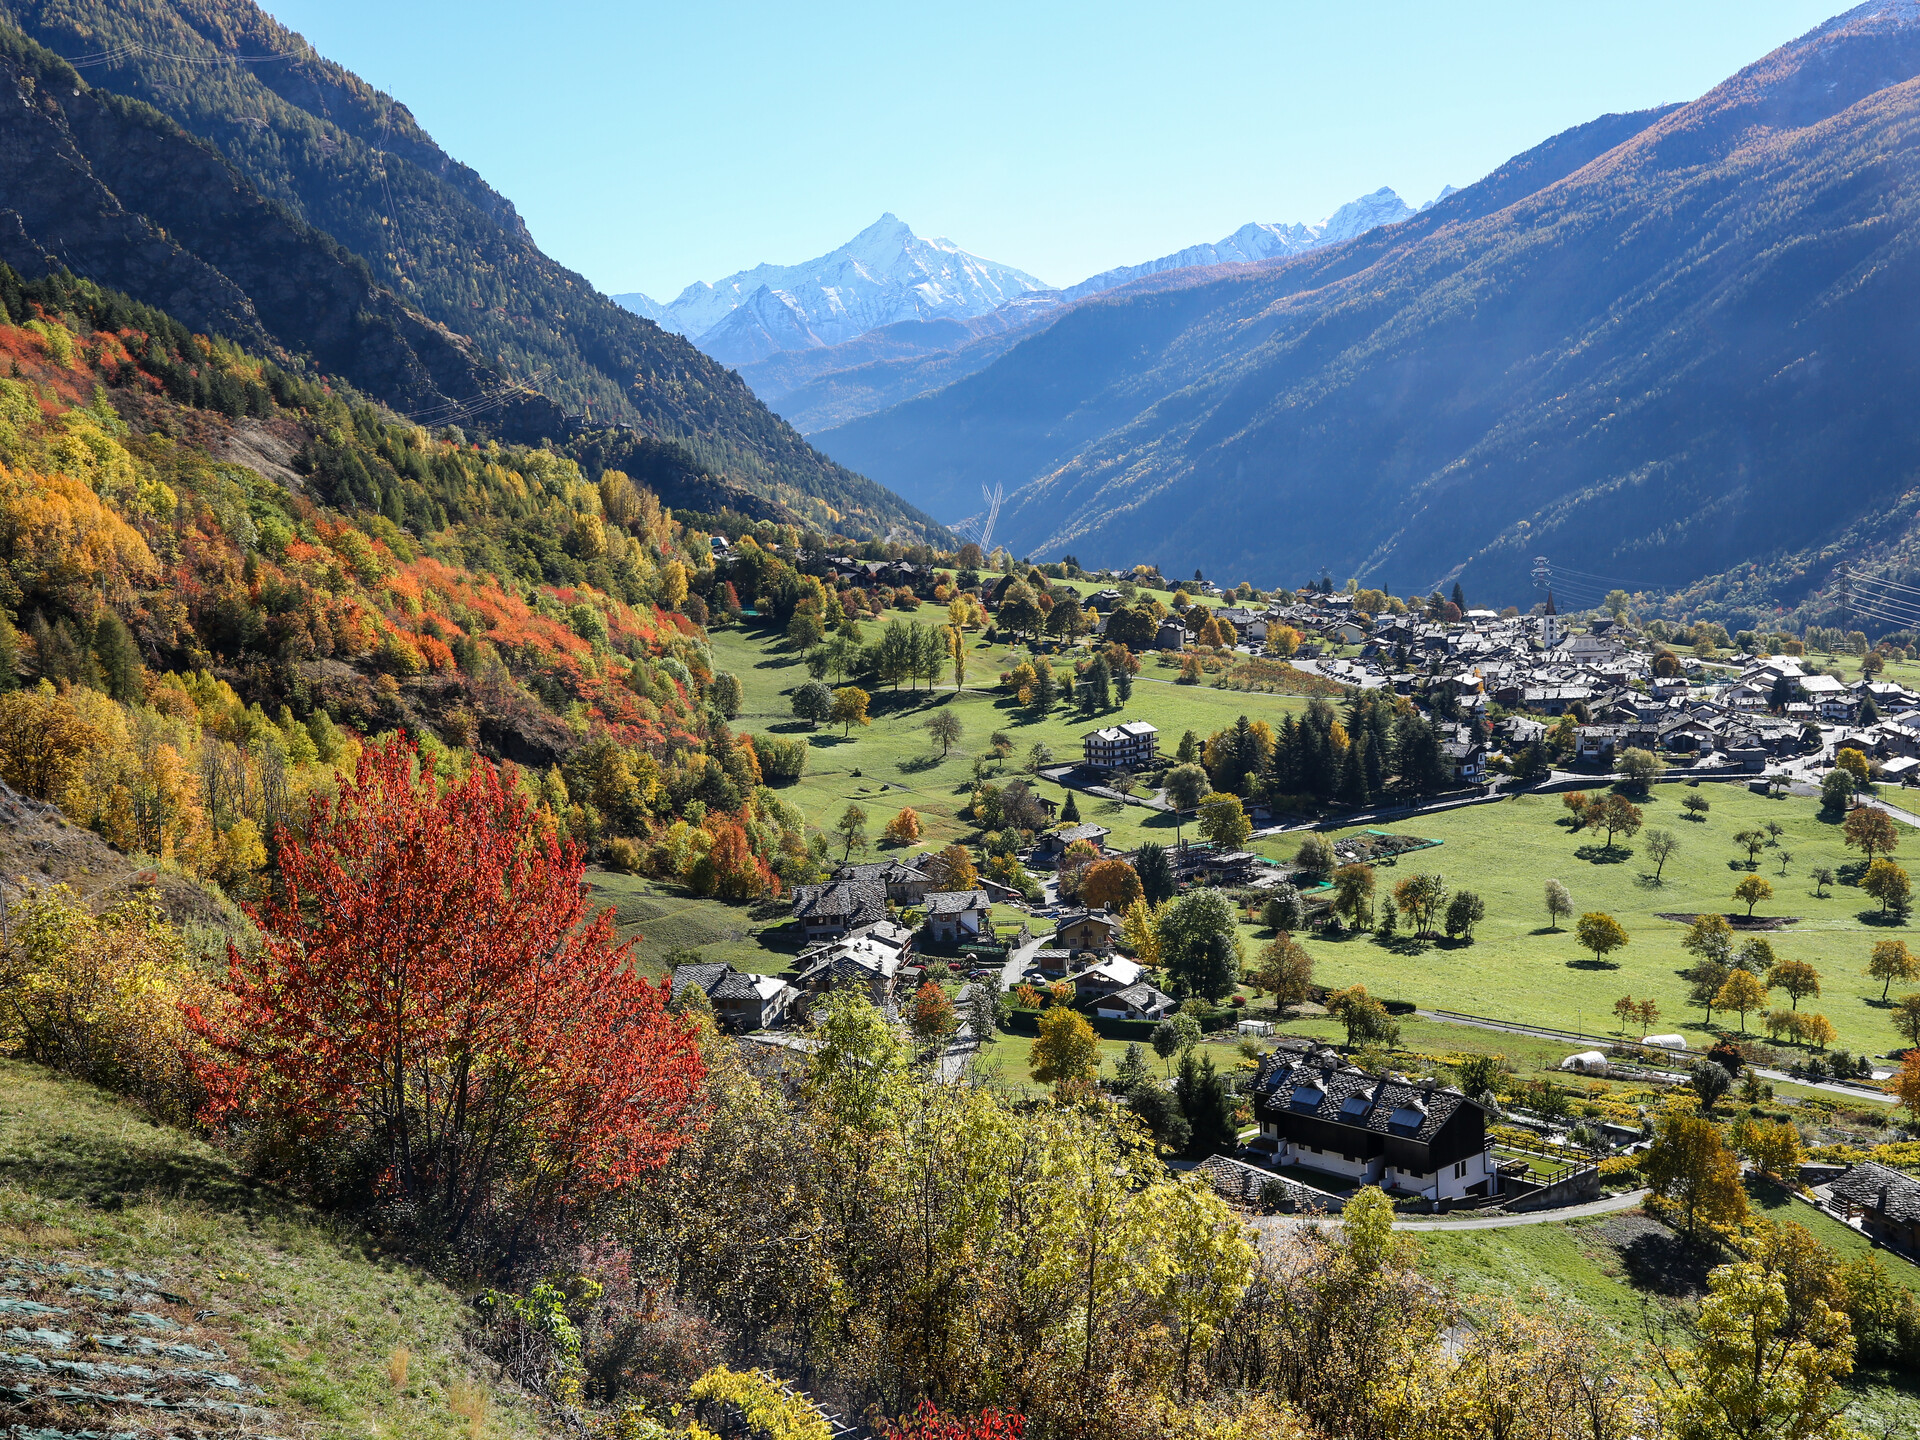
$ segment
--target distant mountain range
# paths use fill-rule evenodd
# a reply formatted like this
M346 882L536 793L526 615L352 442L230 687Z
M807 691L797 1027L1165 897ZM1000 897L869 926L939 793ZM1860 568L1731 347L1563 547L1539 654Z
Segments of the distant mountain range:
M934 316L900 314L880 326L837 343L822 343L818 328L803 324L800 307L786 294L751 293L711 329L695 338L703 350L737 367L754 391L805 434L839 425L977 372L1024 336L1056 319L1073 300L1172 271L1285 257L1337 243L1419 213L1388 187L1345 204L1318 224L1248 224L1216 243L1198 245L1137 265L1110 269L1062 290L1034 289L996 306L981 306L985 291L971 290L972 309L958 303ZM692 286L677 302L711 307L721 295L741 293L744 279L773 269L765 266L710 287ZM794 271L845 273L839 251ZM615 297L658 319L660 309L641 295Z
M614 426L594 447L675 504L715 505L869 532L940 533L930 519L815 451L722 364L602 295L537 249L512 204L436 145L402 105L326 59L246 0L0 0L0 63L11 114L0 130L0 257L30 277L59 265L160 308L193 327L338 376L410 417L532 443Z
M1010 300L1050 288L1026 272L969 254L948 240L918 236L890 212L835 250L792 267L763 264L711 284L696 282L665 306L638 292L614 296L615 301L669 329L694 339L703 351L729 365L742 365L779 352L829 347L901 321L967 319L988 313Z
M1920 247L1920 4L1873 0L1762 59L1689 105L1602 118L1553 138L1416 216L1341 243L1262 263L1169 271L1082 300L946 388L815 435L821 447L951 522L975 511L983 483L1009 488L996 536L1020 554L1074 554L1084 566L1157 560L1167 572L1295 583L1327 573L1408 591L1463 579L1468 594L1525 599L1535 555L1581 571L1584 581L1761 615L1828 603L1847 564L1914 561L1920 453Z

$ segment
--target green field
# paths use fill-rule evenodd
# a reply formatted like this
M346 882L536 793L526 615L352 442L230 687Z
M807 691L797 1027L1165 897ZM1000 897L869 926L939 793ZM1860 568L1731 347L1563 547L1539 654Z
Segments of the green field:
M1417 869L1438 871L1452 887L1473 889L1485 899L1488 913L1472 944L1389 948L1369 936L1306 942L1316 961L1316 979L1332 986L1364 981L1374 993L1471 1014L1605 1034L1617 1030L1611 1006L1623 994L1653 999L1661 1009L1655 1032L1704 1033L1704 1012L1686 1006L1684 925L1658 918L1658 913L1745 912L1730 892L1749 871L1734 832L1776 821L1786 828L1779 847L1763 851L1756 871L1774 886L1774 896L1756 909L1758 916L1798 916L1798 923L1766 933L1780 957L1808 960L1822 973L1823 993L1801 1005L1832 1020L1844 1048L1882 1053L1900 1043L1864 969L1874 941L1895 934L1920 944L1914 926L1881 926L1872 900L1847 883L1816 899L1811 869L1857 865L1860 857L1844 849L1837 821L1809 798L1768 799L1735 784L1701 786L1712 807L1704 824L1682 818L1686 785L1658 785L1643 803L1647 826L1672 830L1681 845L1658 884L1644 853L1644 833L1610 856L1592 831L1573 836L1559 821L1566 813L1558 796L1522 796L1419 818L1393 827L1445 843L1377 873L1381 892ZM1623 924L1631 943L1611 956L1612 968L1591 968L1569 925L1550 933L1542 896L1548 877L1568 885L1577 913L1604 910ZM1245 937L1254 949L1270 937L1250 928ZM1779 873L1782 850L1792 855L1785 877ZM1276 841L1275 853L1288 854L1293 846Z
M749 918L747 905L690 895L679 886L635 876L595 870L589 873L591 909L613 908L619 937L626 940L638 935L634 950L640 969L656 975L665 973L667 956L678 950L697 949L705 960L730 962L738 970L753 973L779 973L786 969L797 946L789 937L768 937L772 948L762 942L762 933L786 925L785 917L760 922Z
M711 636L715 665L740 677L744 706L737 723L742 731L808 735L812 752L801 782L783 791L816 827L830 827L850 801L867 811L874 842L886 820L904 806L914 807L928 827L922 849L969 837L973 827L957 817L971 794L973 757L988 753L991 734L1005 730L1016 747L1013 759L998 767L997 784L1015 777L1031 746L1043 741L1061 762L1078 760L1086 731L1126 719L1145 719L1160 728L1162 751L1171 752L1187 728L1204 737L1232 725L1240 714L1271 720L1306 707L1302 698L1173 684L1174 673L1147 662L1126 707L1090 719L1062 706L1042 720L995 689L999 673L1011 665L1008 646L975 641L970 652L966 687L955 693L950 680L933 690L874 690L870 726L845 737L832 725L811 733L791 715L790 694L809 677L800 659L779 636L734 626L715 630ZM1172 817L1142 808L1079 796L1082 819L1113 829L1116 843L1130 848L1147 839L1172 840L1176 829ZM964 737L945 758L922 727L939 707L956 710L964 726ZM1064 804L1066 790L1040 781L1036 790ZM944 610L923 605L919 619L944 619Z

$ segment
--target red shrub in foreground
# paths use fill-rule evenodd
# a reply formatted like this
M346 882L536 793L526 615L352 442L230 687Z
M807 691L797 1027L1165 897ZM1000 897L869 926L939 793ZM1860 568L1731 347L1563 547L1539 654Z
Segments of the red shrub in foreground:
M281 840L279 896L253 912L265 938L257 956L230 947L226 1002L218 1015L189 1012L189 1022L219 1057L205 1066L212 1125L254 1129L321 1179L375 1189L370 1198L445 1244L483 1229L510 1254L527 1224L559 1220L662 1164L681 1141L704 1069L692 1030L663 1011L664 993L631 972L627 945L613 942L611 911L586 920L578 847L558 845L490 764L477 763L465 780L442 786L403 737L369 748L332 803L314 801L304 841Z
M924 1399L909 1419L887 1427L882 1432L882 1440L1021 1440L1024 1427L1024 1416L990 1409L971 1417L952 1416L942 1411Z

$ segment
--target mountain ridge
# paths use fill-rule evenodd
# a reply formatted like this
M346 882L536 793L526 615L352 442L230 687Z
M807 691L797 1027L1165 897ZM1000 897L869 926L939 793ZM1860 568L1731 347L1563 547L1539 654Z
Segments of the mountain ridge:
M713 282L695 282L666 304L635 292L612 297L619 303L689 337L717 359L736 366L782 350L823 348L902 320L962 318L984 314L1018 296L1050 288L1021 270L976 256L943 238L919 236L889 211L844 244L795 266L764 263Z
M538 250L513 206L472 171L440 150L407 109L332 62L245 0L0 0L0 23L86 71L66 88L113 94L147 105L215 152L264 200L365 267L373 290L392 296L374 309L406 311L423 347L429 326L478 368L474 387L441 395L428 410L526 392L598 424L625 424L682 446L714 477L823 524L928 534L938 525L881 488L822 456L751 394L737 376L687 343L610 301ZM16 253L37 269L63 244L50 206L33 231L15 226ZM375 372L345 377L406 410L413 404ZM138 292L137 276L114 282L167 309L172 293ZM542 421L515 432L528 441L557 432ZM281 336L295 351L307 348L304 336ZM11 188L31 183L24 172L7 180Z

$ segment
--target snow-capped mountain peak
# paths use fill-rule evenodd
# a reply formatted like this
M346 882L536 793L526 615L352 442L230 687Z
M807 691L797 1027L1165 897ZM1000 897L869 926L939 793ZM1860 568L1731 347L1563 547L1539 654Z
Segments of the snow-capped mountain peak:
M1143 276L1192 267L1252 262L1280 258L1354 238L1382 225L1393 224L1419 213L1387 186L1345 204L1317 224L1285 223L1271 224L1249 223L1218 242L1193 246L1147 262L1106 271L1068 288L1063 294L1070 299L1116 287ZM1455 191L1450 185L1419 211L1428 208Z
M730 364L748 363L776 351L836 344L881 326L905 320L979 316L1018 296L1048 289L1040 280L1017 269L977 257L947 239L919 237L897 217L888 212L837 249L796 266L762 264L712 283L696 282L665 306L638 294L614 296L619 303L689 337L714 357Z

